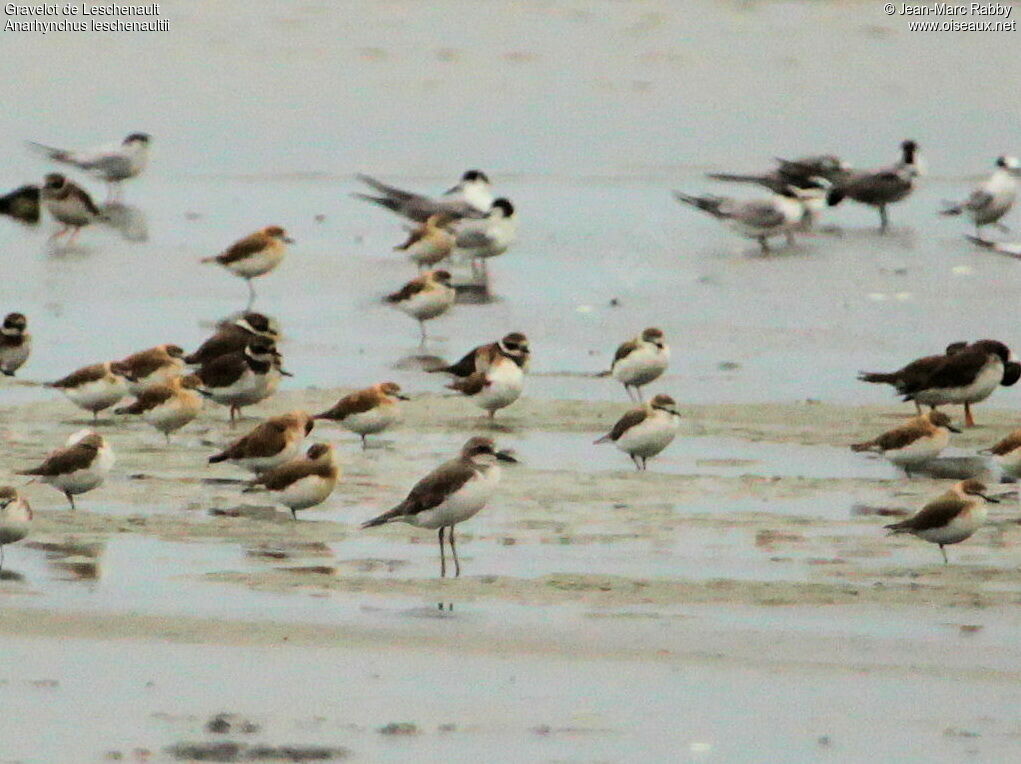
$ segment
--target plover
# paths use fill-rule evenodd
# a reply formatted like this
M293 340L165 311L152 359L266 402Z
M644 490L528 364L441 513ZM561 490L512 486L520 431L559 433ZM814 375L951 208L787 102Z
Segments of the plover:
M845 198L878 208L881 222L880 232L886 232L888 225L887 205L904 200L912 191L916 180L921 173L921 166L916 141L907 140L901 143L902 158L898 163L873 171L851 173L846 179L839 182L830 190L827 199L831 206L838 204Z
M399 189L362 174L355 176L362 182L373 188L380 196L354 192L352 196L384 207L399 215L421 223L434 214L448 214L456 218L467 217L481 217L492 207L493 199L489 178L481 170L469 170L462 174L460 181L437 199Z
M490 419L494 418L497 410L507 407L518 399L523 391L524 375L530 361L530 351L527 338L515 332L494 345L484 346L473 351L475 370L466 376L455 374L458 378L446 387L463 394L480 408L487 412ZM465 365L464 358L454 368Z
M103 362L81 368L54 382L46 383L47 387L60 390L76 406L92 413L94 421L98 419L98 413L114 405L127 394L127 384L123 375L119 372L115 362Z
M88 492L102 484L115 462L113 450L102 436L91 430L82 430L69 437L65 446L52 451L41 465L31 469L19 471L14 474L31 476L62 491L67 498L72 510L76 509L74 496Z
M609 433L594 441L595 445L612 441L617 448L630 456L635 464L637 470L644 471L647 466L647 460L656 456L672 443L679 428L681 415L672 396L657 393L646 405L627 411L616 423Z
M456 247L465 252L476 262L481 261L484 270L487 259L504 254L517 238L517 220L515 208L511 202L505 198L497 198L482 220L464 219L458 222L454 227Z
M148 134L139 132L130 134L120 142L83 150L64 150L29 141L29 146L45 155L52 160L71 165L90 173L107 183L112 196L118 196L121 182L139 175L147 164L150 138Z
M939 214L946 216L954 216L965 214L972 219L975 227L975 235L979 238L981 227L988 225L999 225L999 221L1014 205L1018 186L1017 177L1020 172L1018 158L1011 156L1001 156L996 161L996 170L961 203L952 203Z
M943 405L964 404L966 427L975 426L971 406L984 400L999 386L1012 386L1021 376L1021 364L1010 359L1010 349L997 340L980 340L946 356L928 375L898 388L904 399L932 407Z
M221 265L235 275L246 280L249 290L248 308L254 302L255 294L251 279L267 274L278 266L287 252L287 244L293 244L294 240L288 237L284 229L278 226L268 226L236 242L219 255L202 259L201 263L215 263Z
M449 256L454 249L455 241L455 236L447 227L455 218L448 214L435 214L429 216L424 223L415 228L410 230L408 238L401 244L394 247L395 251L403 251L409 259L417 264L420 270L435 265Z
M962 432L953 426L950 419L945 413L935 410L913 418L907 422L869 441L851 445L852 450L858 452L868 451L880 454L893 464L902 468L908 476L927 462L939 455L949 445L949 432Z
M243 437L234 441L224 450L208 459L209 463L229 462L255 473L261 473L292 460L299 453L304 439L312 431L314 424L313 419L304 411L296 410L283 415L272 417L261 423Z
M999 465L1003 473L1015 479L1021 479L1021 428L1013 431L990 448L979 452L991 454L995 463Z
M312 417L317 420L328 420L338 422L348 430L360 435L363 450L367 447L366 436L384 431L401 418L398 402L408 400L407 396L402 395L399 385L393 382L383 382L345 396L328 410Z
M458 457L439 466L416 484L402 502L390 510L364 523L362 529L394 522L403 522L418 527L437 530L441 555L441 578L446 576L446 564L444 548L444 529L449 529L449 539L455 566L455 577L460 575L460 565L456 548L454 526L474 516L487 504L501 477L498 461L517 462L510 452L497 449L492 439L484 437L472 437L464 444Z
M45 207L56 220L64 227L50 237L51 242L71 231L68 243L73 242L82 228L103 218L103 214L94 203L88 192L59 174L51 173L45 177L41 192L41 198Z
M4 546L22 540L29 534L33 514L27 499L22 496L17 489L11 486L1 486L0 491L0 570L2 570L4 559Z
M530 347L528 339L522 332L511 332L496 342L474 348L454 364L428 369L429 373L448 373L460 378L465 378L479 371L485 371L494 360L503 357L510 358L519 364L522 368L527 369L530 359Z
M659 328L651 327L645 329L640 335L620 345L617 350L609 371L604 372L604 376L611 376L623 384L629 397L641 402L641 388L661 376L668 366L670 358L670 349L665 340L663 331Z
M229 407L230 423L234 423L236 417L240 417L242 407L258 404L275 393L283 376L292 376L281 368L281 358L273 341L262 337L255 337L250 340L248 345L241 351L220 356L202 365L195 373L202 383L200 392L218 403Z
M115 369L126 378L128 391L134 395L139 395L151 387L165 385L181 374L185 366L183 348L173 344L162 344L132 354L115 363Z
M20 187L0 197L0 215L5 215L26 224L37 224L40 218L41 196L41 190L38 186L29 184Z
M888 373L876 372L859 372L858 380L876 384L890 384L903 396L905 389L914 389L925 383L932 374L944 361L947 356L960 351L968 346L968 342L955 342L947 346L943 355L936 355L926 356L913 361L897 371ZM915 400L916 409L918 413L922 413L921 405Z
M893 534L908 533L939 546L945 565L948 561L944 546L958 543L972 536L984 523L987 517L986 502L998 503L998 499L988 495L988 488L978 479L967 479L956 484L948 491L928 503L916 514L902 521L884 526Z
M296 512L321 504L329 497L338 482L340 471L335 461L333 446L323 443L314 443L304 455L261 474L251 482L245 492L265 490L271 494L275 501L289 508L295 520Z
M401 290L386 296L386 301L401 311L417 320L420 326L421 344L425 344L427 338L425 322L445 313L454 303L456 292L450 284L451 274L445 270L427 271L406 284Z
M783 192L766 199L745 201L715 196L693 196L677 191L673 194L676 200L707 213L740 235L758 241L763 254L771 251L767 240L774 236L786 236L790 241L790 235L804 227L806 216L810 214L807 203L811 198L822 199L821 188L817 185L811 190L787 186Z
M7 315L0 326L0 372L7 376L13 377L15 373L27 360L31 351L31 336L27 331L27 319L23 314L14 312Z
M180 429L195 419L201 411L203 403L202 396L195 392L202 384L201 380L195 375L173 377L167 383L150 386L137 395L137 399L127 406L115 409L116 414L141 415L142 419L164 435L169 444L171 433Z
M813 187L817 178L823 178L832 183L845 179L851 169L849 165L835 155L824 154L789 160L777 158L777 168L766 173L754 175L723 173L708 173L707 177L716 180L731 182L753 183L764 187L776 193L782 193L788 186L803 187Z
M264 314L255 312L247 312L232 321L226 321L218 326L216 333L210 337L193 353L184 357L185 363L189 365L201 365L223 355L242 350L254 337L263 337L270 340L277 341L279 337L279 331L275 322Z

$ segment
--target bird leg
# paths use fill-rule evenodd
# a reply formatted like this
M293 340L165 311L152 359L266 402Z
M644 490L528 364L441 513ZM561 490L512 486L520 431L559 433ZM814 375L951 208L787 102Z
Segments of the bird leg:
M246 307L246 312L250 310L255 301L256 295L252 282L251 278L246 278L246 282L248 286L249 294L249 298Z
M641 471L641 464L639 459L636 454L632 454L631 457L636 467L636 471Z
M635 385L636 402L640 403L644 402L641 391L641 386Z
M291 508L292 517L296 522L297 518L296 511L294 508Z
M444 578L446 574L446 568L444 548L444 527L440 527L438 533L441 561L441 578Z
M69 502L71 510L76 510L75 502L73 496L70 492L64 491L65 495Z
M964 405L965 415L965 427L975 427L975 422L970 407L970 403L966 402Z
M948 558L946 553L945 550L944 544L939 544L939 547L942 554L944 560L944 564L947 565L948 563Z
M4 545L0 544L0 572L2 572L4 557Z
M916 408L916 415L921 416L923 412L922 413L922 408L920 403L916 400L914 400L914 401Z
M460 577L460 566L455 543L454 526L449 526L449 543L453 555L455 567L455 577Z
M71 226L64 225L62 229L50 236L49 241L54 241L60 238L64 235L71 230Z
M425 347L427 340L427 336L425 324L424 320L419 319L420 331L420 347Z
M760 247L763 255L768 255L771 251L769 246L767 237L764 236L759 238Z
M361 434L361 444L362 450L366 450L367 448L367 443L366 436L365 434Z
M879 204L879 211L881 223L880 228L880 233L886 233L888 226L888 217L885 204Z
M67 242L69 246L76 240L81 230L81 227L74 227L70 236Z

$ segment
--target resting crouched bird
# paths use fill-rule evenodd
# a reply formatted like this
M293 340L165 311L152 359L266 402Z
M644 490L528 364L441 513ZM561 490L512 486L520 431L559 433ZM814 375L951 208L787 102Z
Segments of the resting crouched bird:
M398 401L408 401L408 397L402 394L400 386L394 382L383 382L345 396L327 411L315 415L312 419L334 421L339 423L346 429L359 435L363 449L367 448L366 435L380 433L399 420L400 416Z
M910 478L911 470L921 468L925 463L938 456L948 445L950 432L960 433L961 431L953 426L949 417L944 413L935 410L913 418L903 425L886 432L872 440L851 445L851 450L858 452L869 451L879 453L892 463L902 468Z
M333 446L323 443L315 443L308 450L305 455L269 470L251 481L245 492L268 491L276 501L290 509L293 517L297 519L296 512L321 504L329 497L338 482L340 471L335 461Z
M1 486L0 491L0 570L2 570L4 555L4 546L21 540L28 535L33 515L31 508L28 502L19 492L16 488L9 486Z
M458 457L441 465L418 482L402 502L390 510L364 523L362 529L394 522L403 522L420 528L437 529L441 556L441 578L447 574L444 547L444 531L449 528L449 540L455 566L455 576L460 576L460 564L457 554L454 531L455 525L474 516L487 504L501 477L500 461L513 463L518 461L509 451L497 449L493 440L487 437L472 437L464 444Z
M902 521L884 526L893 534L908 533L929 542L938 544L946 565L948 561L944 545L960 543L971 536L986 522L987 510L985 502L999 503L998 499L988 495L986 486L977 479L968 479L958 483L942 495L926 504L918 513Z
M595 444L613 442L618 449L628 454L635 464L638 471L646 470L647 460L659 454L674 440L680 424L680 414L672 397L664 394L657 394L647 404L629 411L614 425L611 432L596 440Z

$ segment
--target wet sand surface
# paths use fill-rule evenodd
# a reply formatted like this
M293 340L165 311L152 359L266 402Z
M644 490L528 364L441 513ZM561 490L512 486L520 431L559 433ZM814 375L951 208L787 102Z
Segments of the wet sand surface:
M53 221L29 229L0 219L6 309L28 314L37 348L17 380L0 379L0 476L31 465L88 420L40 382L165 341L193 349L220 319L244 307L244 283L196 262L264 224L282 224L298 242L278 270L257 282L257 308L280 320L285 364L296 376L250 416L328 407L345 391L391 377L412 395L403 424L361 452L355 437L330 424L312 433L337 445L345 476L330 501L298 519L241 490L242 471L204 461L231 438L223 410L207 411L169 444L141 422L101 423L119 458L110 479L70 513L58 491L36 484L25 488L37 513L32 538L8 548L0 588L0 762L191 761L218 744L219 761L323 757L405 761L1003 761L1021 758L1017 498L995 506L988 526L948 554L913 538L887 538L880 528L986 464L973 456L1018 423L1016 386L976 408L980 427L954 438L938 474L907 480L888 463L847 450L911 413L885 390L854 381L858 369L889 370L956 340L997 337L1016 347L1017 262L971 248L962 221L936 217L942 199L961 199L1010 142L1021 66L1013 36L912 34L873 3L375 1L344 2L187 3L161 2L170 35L3 35L4 57L17 62L17 75L0 79L0 134L7 136L0 191L37 179L51 167L16 144L24 139L77 147L142 129L154 135L151 168L127 186L118 226L84 231L74 247L47 245ZM363 171L405 187L438 192L472 166L485 168L522 217L519 243L490 264L492 300L460 305L430 325L431 343L419 349L415 324L380 301L414 273L390 248L404 237L396 218L348 198ZM500 414L494 434L520 454L491 505L458 532L464 577L439 581L436 536L402 526L357 530L487 423L421 368L514 330L528 333L535 353L524 399ZM836 151L860 168L886 165L904 137L918 139L932 171L909 199L891 208L892 232L877 237L875 212L842 204L822 221L837 227L770 257L670 199L670 189L754 197L758 192L707 181L707 170L762 171L774 157ZM671 371L652 387L680 400L685 421L677 441L640 476L614 447L591 445L627 407L618 384L598 378L619 342L651 324L664 328L675 352ZM215 733L206 724L221 711L248 720Z

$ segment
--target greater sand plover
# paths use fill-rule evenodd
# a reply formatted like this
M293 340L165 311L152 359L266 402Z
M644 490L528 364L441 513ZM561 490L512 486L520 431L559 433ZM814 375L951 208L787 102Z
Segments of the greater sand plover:
M300 451L304 440L312 431L314 424L312 417L303 411L297 410L282 415L271 417L258 425L246 435L234 441L222 451L208 459L209 463L229 462L255 473L261 473L294 459Z
M390 510L364 523L361 528L369 528L393 522L403 522L418 527L437 530L441 555L441 578L446 576L446 564L444 548L444 529L449 529L449 541L455 565L455 577L460 575L460 566L455 543L454 526L474 516L487 504L501 477L498 461L517 462L510 452L497 449L492 439L485 437L472 437L464 444L458 457L441 465L418 482L402 502Z
M454 288L450 285L451 275L446 269L426 272L405 284L401 290L387 296L386 301L401 311L417 320L420 327L421 344L424 345L427 339L425 322L445 313L454 303L456 295Z
M245 279L249 290L248 308L254 302L255 294L252 279L266 274L275 269L283 259L287 251L287 244L293 244L294 240L288 237L284 229L278 226L268 226L236 242L219 255L202 259L200 263L217 263L236 276Z
M410 230L407 239L401 244L394 247L394 251L403 251L421 270L433 266L450 256L455 246L455 235L447 228L456 218L447 214L435 214L429 216L424 223Z
M162 344L132 354L115 363L115 368L127 381L128 391L134 395L139 395L151 387L164 385L181 374L185 366L183 348L173 344Z
M98 419L99 412L111 407L122 399L127 393L127 381L114 362L104 362L83 367L56 381L46 384L47 387L59 390L76 406L92 413L94 421Z
M289 508L295 520L297 511L307 509L322 503L330 496L340 478L340 471L335 461L333 446L323 443L315 443L308 450L306 454L261 474L250 483L244 492L267 491L275 501Z
M998 499L988 495L988 490L984 483L976 479L967 479L956 484L942 495L928 503L914 515L902 521L884 526L894 534L907 533L939 546L945 565L948 561L944 545L955 544L970 538L985 522L987 517L986 502L998 503Z
M141 415L142 419L164 435L169 444L171 433L180 429L195 419L202 410L203 398L195 391L202 386L201 380L195 375L173 377L165 384L153 385L138 394L136 400L130 404L115 410L115 414Z
M934 410L913 418L907 422L871 440L851 445L851 450L858 452L873 452L878 453L895 465L901 467L908 476L927 462L938 456L949 444L949 432L962 432L953 426L949 417L942 412Z
M74 496L88 492L102 484L115 462L113 450L102 436L91 430L82 430L69 437L65 446L52 451L41 465L34 468L16 472L16 474L30 476L63 492L68 500L72 510L76 509Z
M613 442L617 448L630 456L639 472L646 469L648 459L656 456L672 443L679 428L681 416L672 397L664 394L657 394L646 404L628 411L616 423L610 432L596 440L595 444Z
M990 454L995 462L1001 469L1004 474L1016 480L1021 478L1021 428L1013 431L990 448L979 452Z
M380 433L399 420L400 410L398 402L408 400L407 396L402 395L400 386L393 382L383 382L347 395L340 399L333 407L312 417L317 420L328 420L338 422L346 429L359 435L363 449L367 448L366 435Z

